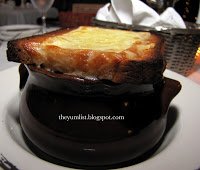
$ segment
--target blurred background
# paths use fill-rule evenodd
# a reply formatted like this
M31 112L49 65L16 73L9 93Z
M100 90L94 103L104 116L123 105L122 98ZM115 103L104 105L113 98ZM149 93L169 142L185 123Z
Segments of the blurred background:
M67 22L68 25L64 25L70 27L71 25L69 24L75 25L71 23L71 22L77 19L76 24L80 24L84 25L88 24L90 18L94 16L98 10L100 8L107 3L111 1L109 0L55 0L53 6L58 12L58 15L48 16L49 20L56 22L56 18L58 22L60 14L62 18L64 14L63 12L65 12L65 17L68 17L64 20L60 21L62 26L64 26L63 22ZM165 9L170 6L175 8L175 9L185 21L193 22L194 23L198 21L199 1L200 0L141 0L144 2L148 5L155 9L157 12L161 12ZM30 0L0 0L0 3L9 3L13 1L13 2L19 10L23 11L24 7L30 9L32 4L31 4ZM3 25L9 24L10 23L0 22L0 26ZM78 16L77 13L84 13L84 16ZM158 8L158 3L160 3L161 7L161 9ZM0 20L3 20L1 16L1 14L0 15ZM0 12L1 13L3 13L2 9ZM38 19L37 22L41 22ZM22 8L20 9L23 5L23 10ZM0 9L1 9L1 5L0 4ZM199 19L200 21L200 17L199 15ZM59 22L55 23L58 24ZM75 16L72 15L75 14Z

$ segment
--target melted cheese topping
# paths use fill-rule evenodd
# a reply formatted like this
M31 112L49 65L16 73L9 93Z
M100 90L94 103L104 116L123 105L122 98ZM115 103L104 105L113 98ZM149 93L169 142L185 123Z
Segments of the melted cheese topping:
M82 26L77 29L74 30L69 32L55 37L51 37L44 41L42 45L46 46L51 45L59 47L65 49L85 49L109 52L120 52L125 50L129 48L133 45L133 43L139 42L143 42L149 39L150 35L150 33L144 32L138 33L140 32L135 32L119 30L106 29L94 27L86 27Z

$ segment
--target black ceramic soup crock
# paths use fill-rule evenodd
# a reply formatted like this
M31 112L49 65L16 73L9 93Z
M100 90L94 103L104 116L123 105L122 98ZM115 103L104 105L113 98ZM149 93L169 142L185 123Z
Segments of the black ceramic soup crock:
M116 164L140 157L142 155L154 147L161 139L166 128L167 116L168 107L171 101L177 94L180 90L181 86L179 82L168 78L164 78L155 84L144 84L140 85L126 84L115 84L107 81L94 79L84 79L73 76L55 73L33 66L26 66L29 72L29 76L26 84L22 92L20 104L20 120L23 131L26 137L33 145L44 153L58 160L80 166L103 166ZM69 120L69 117L74 118L74 120Z

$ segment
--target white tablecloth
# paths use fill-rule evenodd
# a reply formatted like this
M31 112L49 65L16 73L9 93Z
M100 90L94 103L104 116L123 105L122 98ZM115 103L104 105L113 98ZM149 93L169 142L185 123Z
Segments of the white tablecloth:
M37 18L41 17L41 14L36 10L38 9L32 8L28 8L14 7L13 9L11 8L4 8L0 7L0 26L4 25L21 24L36 24ZM52 8L48 11L47 16L47 17L51 18L55 18L58 17L58 10L56 8Z

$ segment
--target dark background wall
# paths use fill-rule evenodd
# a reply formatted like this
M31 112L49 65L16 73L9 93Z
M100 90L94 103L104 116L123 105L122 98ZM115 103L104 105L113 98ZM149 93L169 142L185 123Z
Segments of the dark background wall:
M197 18L196 18L198 14L199 6L200 1L198 0L179 0L175 5L175 7L176 11L180 14L185 21L195 22Z
M64 11L71 10L72 8L72 4L75 3L94 3L105 4L111 1L109 0L55 0L54 5L52 5L59 9L59 11ZM17 6L19 6L21 4L21 0L15 0ZM30 2L30 0L26 0L26 2Z
M71 10L72 8L72 4L75 3L94 3L105 4L111 1L109 0L55 0L54 5L56 7L60 10Z

